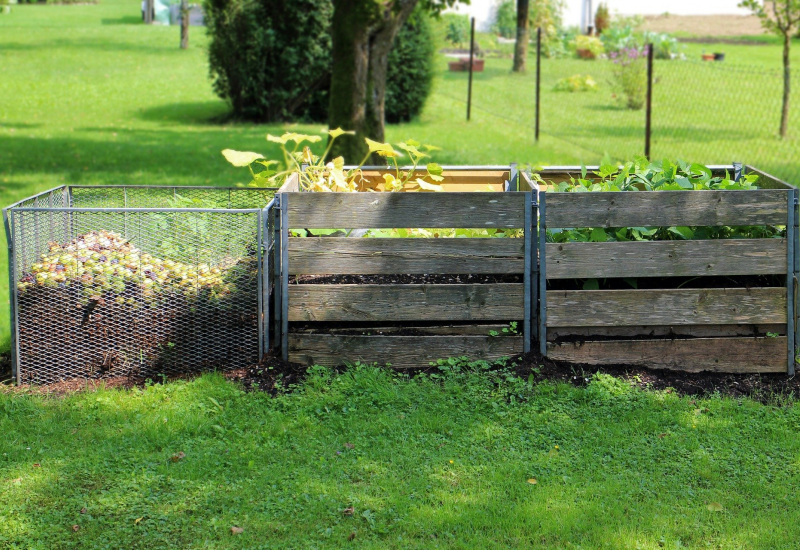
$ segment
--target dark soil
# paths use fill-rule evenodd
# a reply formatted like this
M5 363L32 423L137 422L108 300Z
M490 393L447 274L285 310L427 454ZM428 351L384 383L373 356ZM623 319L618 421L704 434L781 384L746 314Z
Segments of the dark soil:
M562 363L543 358L537 352L516 357L516 374L527 379L532 373L535 382L549 381L566 383L581 387L586 386L595 373L605 373L625 380L642 389L661 390L687 396L705 397L717 394L734 398L748 397L766 404L776 404L787 398L800 399L800 377L790 377L784 374L742 374L690 373L662 370L653 370L635 366L601 367ZM306 367L295 363L285 362L273 356L267 356L260 363L224 372L226 378L241 383L247 391L265 391L274 395L283 391L291 390L291 386L302 382L306 374ZM6 390L16 393L31 393L60 395L81 391L93 391L100 387L126 389L144 386L149 380L139 376L115 376L100 380L86 379L75 379L40 385L6 386ZM435 371L432 366L404 370L411 376ZM157 382L191 378L198 375L192 373L155 380ZM9 355L0 355L0 366L10 367Z

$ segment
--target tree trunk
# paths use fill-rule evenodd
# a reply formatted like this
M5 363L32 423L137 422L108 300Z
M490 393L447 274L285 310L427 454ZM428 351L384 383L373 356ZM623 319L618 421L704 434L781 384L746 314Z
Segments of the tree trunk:
M189 27L189 13L188 0L181 0L180 8L181 18L180 47L182 49L188 49Z
M353 164L361 162L368 150L363 138L368 137L380 142L384 141L384 130L385 96L388 55L398 31L416 5L419 0L396 0L386 6L372 0L334 0L334 10L332 20L332 73L330 94L329 127L356 131L355 135L344 135L336 139L330 157L343 156L346 163ZM382 164L386 160L374 154L367 163Z
M783 78L784 82L783 91L782 114L781 115L780 134L781 138L785 138L787 134L788 128L790 97L790 83L791 79L790 64L790 33L784 33L783 56L783 67L784 71Z
M525 73L526 69L527 52L529 37L529 0L517 0L517 24L516 41L514 55L513 72Z

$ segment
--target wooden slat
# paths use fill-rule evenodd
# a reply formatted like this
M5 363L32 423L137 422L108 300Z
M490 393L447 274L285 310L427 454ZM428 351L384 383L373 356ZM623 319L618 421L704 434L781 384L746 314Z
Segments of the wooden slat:
M711 240L585 243L550 243L546 245L547 279L638 277L703 276L775 274L785 274L787 269L787 249L785 239L737 239L733 240Z
M770 190L738 191L685 191L627 192L547 193L547 227L621 227L755 225L785 225L787 218L787 190Z
M428 367L431 362L444 358L467 356L473 359L497 359L522 353L523 345L522 336L504 337L474 336L344 336L291 333L289 337L289 361L310 365L334 366L357 361L384 364L390 363L392 367L399 368Z
M522 273L524 269L524 240L507 238L441 239L413 239L373 238L361 239L339 238L289 238L289 274L365 274L507 274Z
M313 323L305 326L301 331L305 334L320 334L343 335L370 336L486 336L495 332L506 336L511 334L503 333L504 329L509 331L510 324L456 324L429 326L416 324L412 326L391 326L368 324L358 327L350 325L325 324ZM520 331L519 325L516 330Z
M523 319L523 284L498 284L467 284L437 285L412 284L406 285L289 285L289 321L429 321L506 320Z
M786 337L764 338L700 338L696 339L599 341L577 343L547 344L547 355L550 359L590 365L633 365L657 369L665 369L689 372L699 372L704 371L738 373L776 373L787 372L787 346Z
M793 187L786 182L785 182L763 171L749 165L744 166L746 174L755 174L759 176L759 178L756 183L759 188L768 189L790 189Z
M547 326L615 326L648 325L757 324L785 323L787 317L785 288L681 289L584 291L546 291Z
M280 193L299 192L299 177L296 173L290 175L285 181L283 185L279 189L277 192Z
M450 227L489 228L518 228L524 225L524 193L427 193L299 193L289 195L288 210L290 228L371 228L416 227L437 228Z
M646 337L650 338L669 337L686 337L699 338L745 336L764 336L768 333L786 335L786 324L768 324L764 325L671 325L667 326L661 325L628 326L606 327L560 327L548 328L547 337L549 341L584 339L582 340L592 340L612 338L625 339Z

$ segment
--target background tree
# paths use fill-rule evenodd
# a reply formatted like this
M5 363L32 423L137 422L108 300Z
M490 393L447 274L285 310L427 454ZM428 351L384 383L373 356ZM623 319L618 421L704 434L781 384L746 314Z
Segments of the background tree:
M765 29L782 37L783 41L783 95L781 119L779 132L782 138L786 137L788 129L791 81L790 64L790 50L791 38L796 32L800 23L800 0L762 0L743 0L738 6L748 8L759 17L762 25Z
M526 68L526 63L529 38L529 0L517 0L517 15L516 38L514 53L513 72L525 73Z
M349 162L358 162L368 151L363 138L367 137L381 142L385 141L385 103L387 70L389 54L398 31L418 4L424 8L435 12L452 5L459 0L333 0L333 12L331 32L332 42L332 73L330 91L329 124L331 128L341 128L355 131L355 135L343 135L335 141L331 153L332 157L342 155ZM383 161L379 156L373 155L369 162L378 164Z

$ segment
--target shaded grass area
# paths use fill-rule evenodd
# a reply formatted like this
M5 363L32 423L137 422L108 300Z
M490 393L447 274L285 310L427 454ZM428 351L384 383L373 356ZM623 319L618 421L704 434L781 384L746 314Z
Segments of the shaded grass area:
M507 372L455 367L410 379L376 368L355 366L340 374L316 368L294 392L273 398L264 393L245 393L218 375L131 390L101 390L62 397L0 394L0 543L7 547L92 548L108 546L131 548L555 548L793 548L798 534L798 469L800 408L793 402L764 405L745 399L681 397L667 391L642 391L608 375L596 375L585 389L557 383L532 384Z

